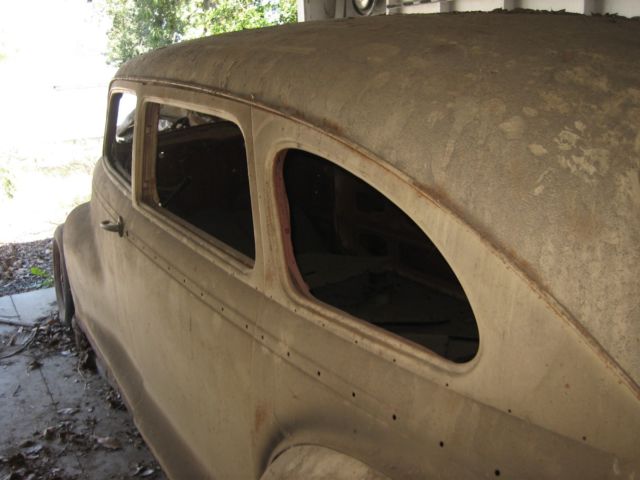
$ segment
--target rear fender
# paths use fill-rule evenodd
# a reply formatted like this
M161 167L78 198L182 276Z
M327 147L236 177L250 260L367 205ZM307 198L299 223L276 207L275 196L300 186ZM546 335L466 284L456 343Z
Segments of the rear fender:
M387 476L383 475L355 458L324 447L309 445L290 447L283 452L270 464L260 480L297 480L301 479L310 480L390 480Z

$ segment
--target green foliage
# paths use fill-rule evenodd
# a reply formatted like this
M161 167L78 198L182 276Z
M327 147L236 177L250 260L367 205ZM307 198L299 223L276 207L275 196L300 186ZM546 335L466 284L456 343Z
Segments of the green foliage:
M215 2L197 2L195 10L190 18L193 19L191 34L196 37L210 34L217 34L245 29L256 28L277 24L287 23L296 21L296 6L294 0L220 0Z
M30 269L30 273L35 276L42 278L42 281L40 287L43 288L48 288L53 286L54 282L53 278L49 274L48 272L36 266L32 266Z
M112 26L108 34L108 48L107 59L110 64L120 64L129 59L144 52L170 44L180 40L186 27L185 14L186 0L106 0L106 11L112 20Z
M297 17L295 0L106 0L106 11L112 20L112 26L108 34L109 46L107 57L109 63L118 65L141 53L185 39L195 38L208 35L285 23L295 22Z

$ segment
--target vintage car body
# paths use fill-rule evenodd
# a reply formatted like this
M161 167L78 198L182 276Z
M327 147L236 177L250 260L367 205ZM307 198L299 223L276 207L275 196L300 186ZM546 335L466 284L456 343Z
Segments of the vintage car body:
M137 107L133 116L131 181L114 166L116 143L127 136L109 113L104 156L96 166L91 201L72 212L56 238L60 298L69 284L76 319L120 388L143 435L171 478L611 478L640 477L640 182L640 30L638 22L564 15L491 13L373 18L304 24L224 35L160 49L130 61L118 71L109 93L116 100L123 91L136 95ZM389 207L366 204L356 213L339 197L362 191L344 184L374 189L404 212L434 244L416 251L438 250L456 276L433 274L448 287L461 286L450 298L466 298L476 322L433 336L433 323L418 334L364 320L325 299L351 291L344 285L326 297L303 266L314 258L325 276L366 262L367 278L374 278L372 255L326 254L303 257L299 229L306 220L295 212L298 197L308 217L322 187L332 191L329 227L343 244L367 221L378 218L369 250L390 263L406 253L411 234L384 230ZM200 175L177 174L168 194L159 194L165 155L186 166L167 138L185 131L170 108L189 116L198 111L222 130L234 124L244 140L250 203L246 205L255 242L215 239L170 210L173 197L187 195ZM395 302L384 292L373 300L375 315ZM416 254L395 269L402 272L422 258ZM407 278L395 273L396 290L403 289ZM428 314L418 295L409 305ZM226 189L223 182L197 195ZM409 330L419 330L409 312Z

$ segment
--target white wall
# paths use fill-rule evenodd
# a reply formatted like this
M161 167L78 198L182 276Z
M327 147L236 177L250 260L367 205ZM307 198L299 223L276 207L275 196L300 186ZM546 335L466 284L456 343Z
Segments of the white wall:
M590 14L616 14L628 17L640 16L640 0L438 0L423 0L416 3L407 5L404 0L376 0L381 8L376 10L384 12L384 6L388 14L405 13L432 13L456 11L489 11L500 8L508 9L521 8L540 10L564 10L571 13ZM327 19L342 16L345 11L350 15L357 15L350 6L351 0L298 0L299 21Z
M594 3L601 4L602 10L594 13L616 13L620 15L629 17L640 16L640 0L602 0Z

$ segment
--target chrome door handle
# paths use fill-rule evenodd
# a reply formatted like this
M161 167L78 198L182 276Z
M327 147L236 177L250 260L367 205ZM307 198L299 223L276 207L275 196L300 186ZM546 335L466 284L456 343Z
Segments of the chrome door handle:
M124 233L124 222L121 216L119 216L116 224L110 220L104 220L100 222L100 227L104 230L110 232L118 233L119 236L122 237Z

